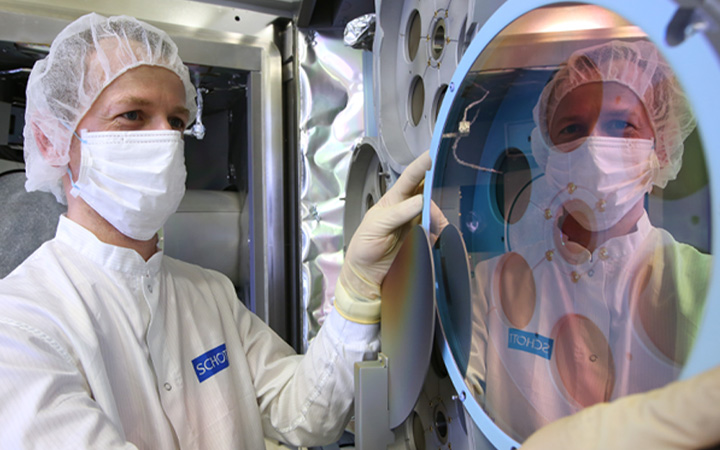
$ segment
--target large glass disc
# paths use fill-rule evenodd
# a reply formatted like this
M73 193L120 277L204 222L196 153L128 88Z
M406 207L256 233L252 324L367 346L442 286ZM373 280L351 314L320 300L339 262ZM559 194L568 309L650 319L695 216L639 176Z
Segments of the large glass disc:
M460 83L455 84L449 112L438 119L444 120L434 162L429 226L439 237L434 246L437 303L443 334L467 392L489 420L508 436L520 443L541 426L597 403L664 386L679 378L697 338L710 280L711 222L708 171L692 108L673 68L642 30L615 13L598 6L573 3L537 8L513 21L481 50ZM448 288L451 279L471 280L469 289ZM447 223L452 232L438 231ZM447 263L452 256L462 263Z

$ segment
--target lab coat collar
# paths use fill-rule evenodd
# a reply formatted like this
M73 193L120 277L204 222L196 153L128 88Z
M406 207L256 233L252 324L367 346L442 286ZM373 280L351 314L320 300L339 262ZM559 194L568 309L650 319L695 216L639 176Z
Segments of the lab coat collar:
M651 231L652 227L646 211L645 210L636 224L636 229L632 232L626 235L617 237L610 239L603 245L610 253L616 257L624 258L634 253Z
M76 251L82 254L97 264L108 269L134 275L154 275L159 272L163 254L160 249L146 262L139 253L132 249L112 245L100 241L92 232L68 218L64 214L60 216L55 239L67 245Z
M653 228L653 227L645 210L636 224L635 230L628 234L611 238L596 248L592 254L587 250L576 244L571 244L574 251L565 251L565 258L557 258L556 261L570 270L585 272L590 270L599 261L614 261L623 260L635 253L638 248L642 244ZM559 247L558 252L562 255L564 252ZM543 257L538 254L538 258ZM553 242L550 238L549 242ZM552 248L556 248L554 244Z

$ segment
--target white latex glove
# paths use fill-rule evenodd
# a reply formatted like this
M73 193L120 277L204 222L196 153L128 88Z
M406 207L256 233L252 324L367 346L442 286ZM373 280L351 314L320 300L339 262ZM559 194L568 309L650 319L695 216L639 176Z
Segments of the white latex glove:
M706 449L720 444L720 366L689 379L675 382L662 388L621 398L610 403L601 403L585 409L575 414L551 423L532 434L522 446L521 450L544 450L611 449L616 450L633 449Z
M440 235L445 227L449 225L449 222L444 214L434 201L430 201L430 227L429 234L430 242L431 246L434 246Z
M366 214L354 234L348 247L335 291L335 306L339 313L350 320L361 323L378 323L380 316L380 286L396 255L406 234L412 226L411 222L421 213L423 204L420 185L431 166L430 152L425 152L410 164L403 172L396 182Z

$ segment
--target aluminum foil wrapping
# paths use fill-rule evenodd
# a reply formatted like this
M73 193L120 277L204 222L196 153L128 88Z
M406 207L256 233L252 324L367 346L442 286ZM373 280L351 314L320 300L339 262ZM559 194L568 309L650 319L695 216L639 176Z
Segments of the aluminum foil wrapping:
M362 51L346 46L340 33L328 34L311 31L301 31L298 41L299 87L299 112L301 167L301 190L300 194L302 263L303 339L304 350L316 334L332 306L335 286L343 259L343 215L345 204L345 187L353 149L364 133Z
M350 21L346 26L344 32L344 40L345 44L353 48L360 49L372 50L372 46L375 29L375 14L366 14Z

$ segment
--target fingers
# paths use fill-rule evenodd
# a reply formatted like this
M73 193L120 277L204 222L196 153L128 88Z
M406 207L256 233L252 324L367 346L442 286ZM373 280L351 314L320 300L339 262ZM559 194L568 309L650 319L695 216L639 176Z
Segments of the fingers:
M411 197L391 206L381 210L383 230L380 232L391 233L402 226L408 223L422 212L423 202L422 195L415 195Z
M449 224L449 222L444 214L434 201L430 201L430 228L431 232L439 235L442 230Z
M415 192L420 183L424 180L426 172L431 168L432 162L428 151L426 151L412 162L404 171L389 191L385 194L386 202L390 205L397 203L412 196Z
M539 429L524 442L522 449L535 449L618 448L671 448L684 449L709 448L717 445L720 439L720 428L707 424L717 424L720 416L717 406L720 395L720 368L715 368L694 377L672 383L658 389L620 398L609 403L596 404L573 415L562 418ZM618 433L606 433L607 429L618 430Z

